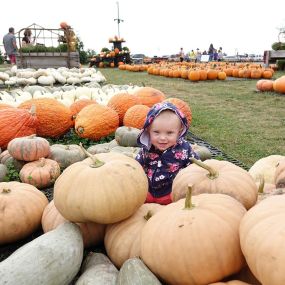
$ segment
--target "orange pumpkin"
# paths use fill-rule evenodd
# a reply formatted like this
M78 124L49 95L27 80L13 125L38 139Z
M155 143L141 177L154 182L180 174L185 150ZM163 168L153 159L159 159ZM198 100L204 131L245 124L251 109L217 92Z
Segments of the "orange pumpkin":
M138 100L136 96L126 93L120 93L110 98L110 99L108 102L107 106L113 109L117 112L119 116L119 121L121 126L123 123L123 119L126 112L129 108L137 104L138 102Z
M199 70L191 70L188 74L188 79L192 81L199 81L200 79L200 74Z
M152 107L154 104L162 102L165 98L165 97L164 93L159 90L156 89L151 87L143 87L134 93L135 96L137 96L139 104L141 104L145 105L149 107Z
M6 148L10 140L14 138L19 137L31 135L36 133L36 131L38 124L38 120L33 106L30 111L28 110L24 110L15 108L11 108L0 110L0 147L4 149Z
M219 71L218 74L217 78L220 80L225 80L227 77L226 73L223 71Z
M115 131L119 126L119 116L117 112L110 107L98 104L91 104L82 109L78 114L75 120L75 130L78 135L83 138L87 138L95 140L98 140L111 134L115 132Z
M276 91L276 92L284 94L285 92L285 76L282 76L278 78L274 81L273 86L274 91Z
M141 246L140 248L141 238L141 233L145 225L148 221L154 215L164 207L158 204L151 203L149 204L143 204L132 216L125 220L114 224L107 225L106 232L104 240L105 248L107 252L108 256L112 261L116 267L120 268L124 262L128 259L133 257L140 256Z
M8 104L2 103L0 103L0 110L10 108L14 108L14 107Z
M85 107L91 104L95 104L97 103L96 100L88 99L80 99L71 104L69 108L70 108L71 113L73 121L74 120L75 120L77 114Z
M146 119L148 113L150 109L148 106L144 105L134 105L126 111L123 121L123 125L128 127L132 127L140 129L142 129Z
M15 182L2 182L0 185L0 209L1 207L0 216L0 245L17 241L30 235L40 227L41 218L44 208L49 203L45 195L33 186L25 183Z
M35 186L40 189L48 187L54 184L55 180L59 177L60 173L60 167L59 165L56 161L49 159L42 158L38 160L31 162L25 164L20 171L19 175L22 182L30 184Z
M105 229L105 225L94 223L78 223L79 226L82 233L83 239L84 247L87 248L91 246L95 246L101 243L104 239ZM45 233L55 229L56 228L61 224L67 221L59 212L56 208L54 204L54 203L53 199L44 209L41 221L42 226L43 230Z
M184 101L180 99L176 98L169 98L165 100L165 101L169 102L176 106L185 116L187 120L189 125L191 124L192 118L192 113L189 105Z
M36 113L39 123L36 132L37 136L48 137L57 137L66 133L70 129L73 124L72 121L72 117L70 109L55 99L45 98L41 98L39 99L34 99L28 100L20 104L18 108L25 109L30 109L32 105L36 105Z
M34 161L39 159L43 157L47 157L49 155L50 151L50 146L49 142L45 139L40 137L36 137L36 135L31 135L31 136L16 138L10 141L7 148L11 156L16 159L24 161Z

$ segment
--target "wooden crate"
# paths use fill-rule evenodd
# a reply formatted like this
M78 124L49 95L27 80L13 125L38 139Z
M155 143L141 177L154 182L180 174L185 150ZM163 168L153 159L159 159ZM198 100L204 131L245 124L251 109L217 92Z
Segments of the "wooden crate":
M80 68L79 52L39 52L37 53L18 53L16 56L16 63L18 68L36 68L34 69L43 68L55 68L64 67L71 68L75 67Z

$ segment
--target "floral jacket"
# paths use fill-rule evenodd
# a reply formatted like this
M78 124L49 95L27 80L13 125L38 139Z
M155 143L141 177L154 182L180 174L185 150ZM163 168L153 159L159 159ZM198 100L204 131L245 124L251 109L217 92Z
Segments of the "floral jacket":
M187 120L183 114L172 104L168 102L164 102L155 105L152 107L147 116L146 121L142 130L138 137L138 144L141 148L136 158L136 159L142 166L148 178L149 186L149 191L153 197L161 197L171 193L173 181L179 170L191 164L189 158L194 157L199 159L198 155L193 151L189 142L184 139L188 130L188 125ZM150 143L149 137L147 129L155 118L160 114L160 112L167 109L173 110L181 120L182 124L184 127L176 144L164 151L157 150Z

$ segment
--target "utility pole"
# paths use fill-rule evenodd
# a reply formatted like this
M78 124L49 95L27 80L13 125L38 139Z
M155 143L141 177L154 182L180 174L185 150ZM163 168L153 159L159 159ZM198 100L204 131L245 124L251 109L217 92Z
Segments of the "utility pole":
M117 6L117 11L118 15L116 19L113 20L116 21L117 21L118 25L118 36L120 39L120 33L119 26L120 22L124 22L124 20L122 19L120 19L119 14L119 2L118 1L116 2Z

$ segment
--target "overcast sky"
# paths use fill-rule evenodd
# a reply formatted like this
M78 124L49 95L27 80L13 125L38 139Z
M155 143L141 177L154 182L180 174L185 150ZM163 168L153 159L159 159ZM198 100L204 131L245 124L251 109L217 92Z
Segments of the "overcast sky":
M272 43L278 41L278 28L285 27L285 0L262 1L258 0L242 0L238 1L226 0L194 0L177 0L173 1L163 0L119 0L120 18L124 20L120 25L120 35L127 41L122 45L128 47L132 53L143 53L150 56L156 55L160 56L178 53L181 46L186 51L193 49L207 50L211 42L217 48L222 47L228 55L249 53L262 54L264 50L271 49ZM35 23L46 28L58 28L61 21L65 21L72 26L83 42L85 50L92 49L98 53L102 47L112 48L107 39L118 34L117 24L114 20L117 16L117 1L109 0L83 0L79 1L53 0L46 1L32 0L17 0L10 3L6 1L1 4L0 29L0 35L1 39L12 25L16 31ZM7 8L3 11L6 2Z

